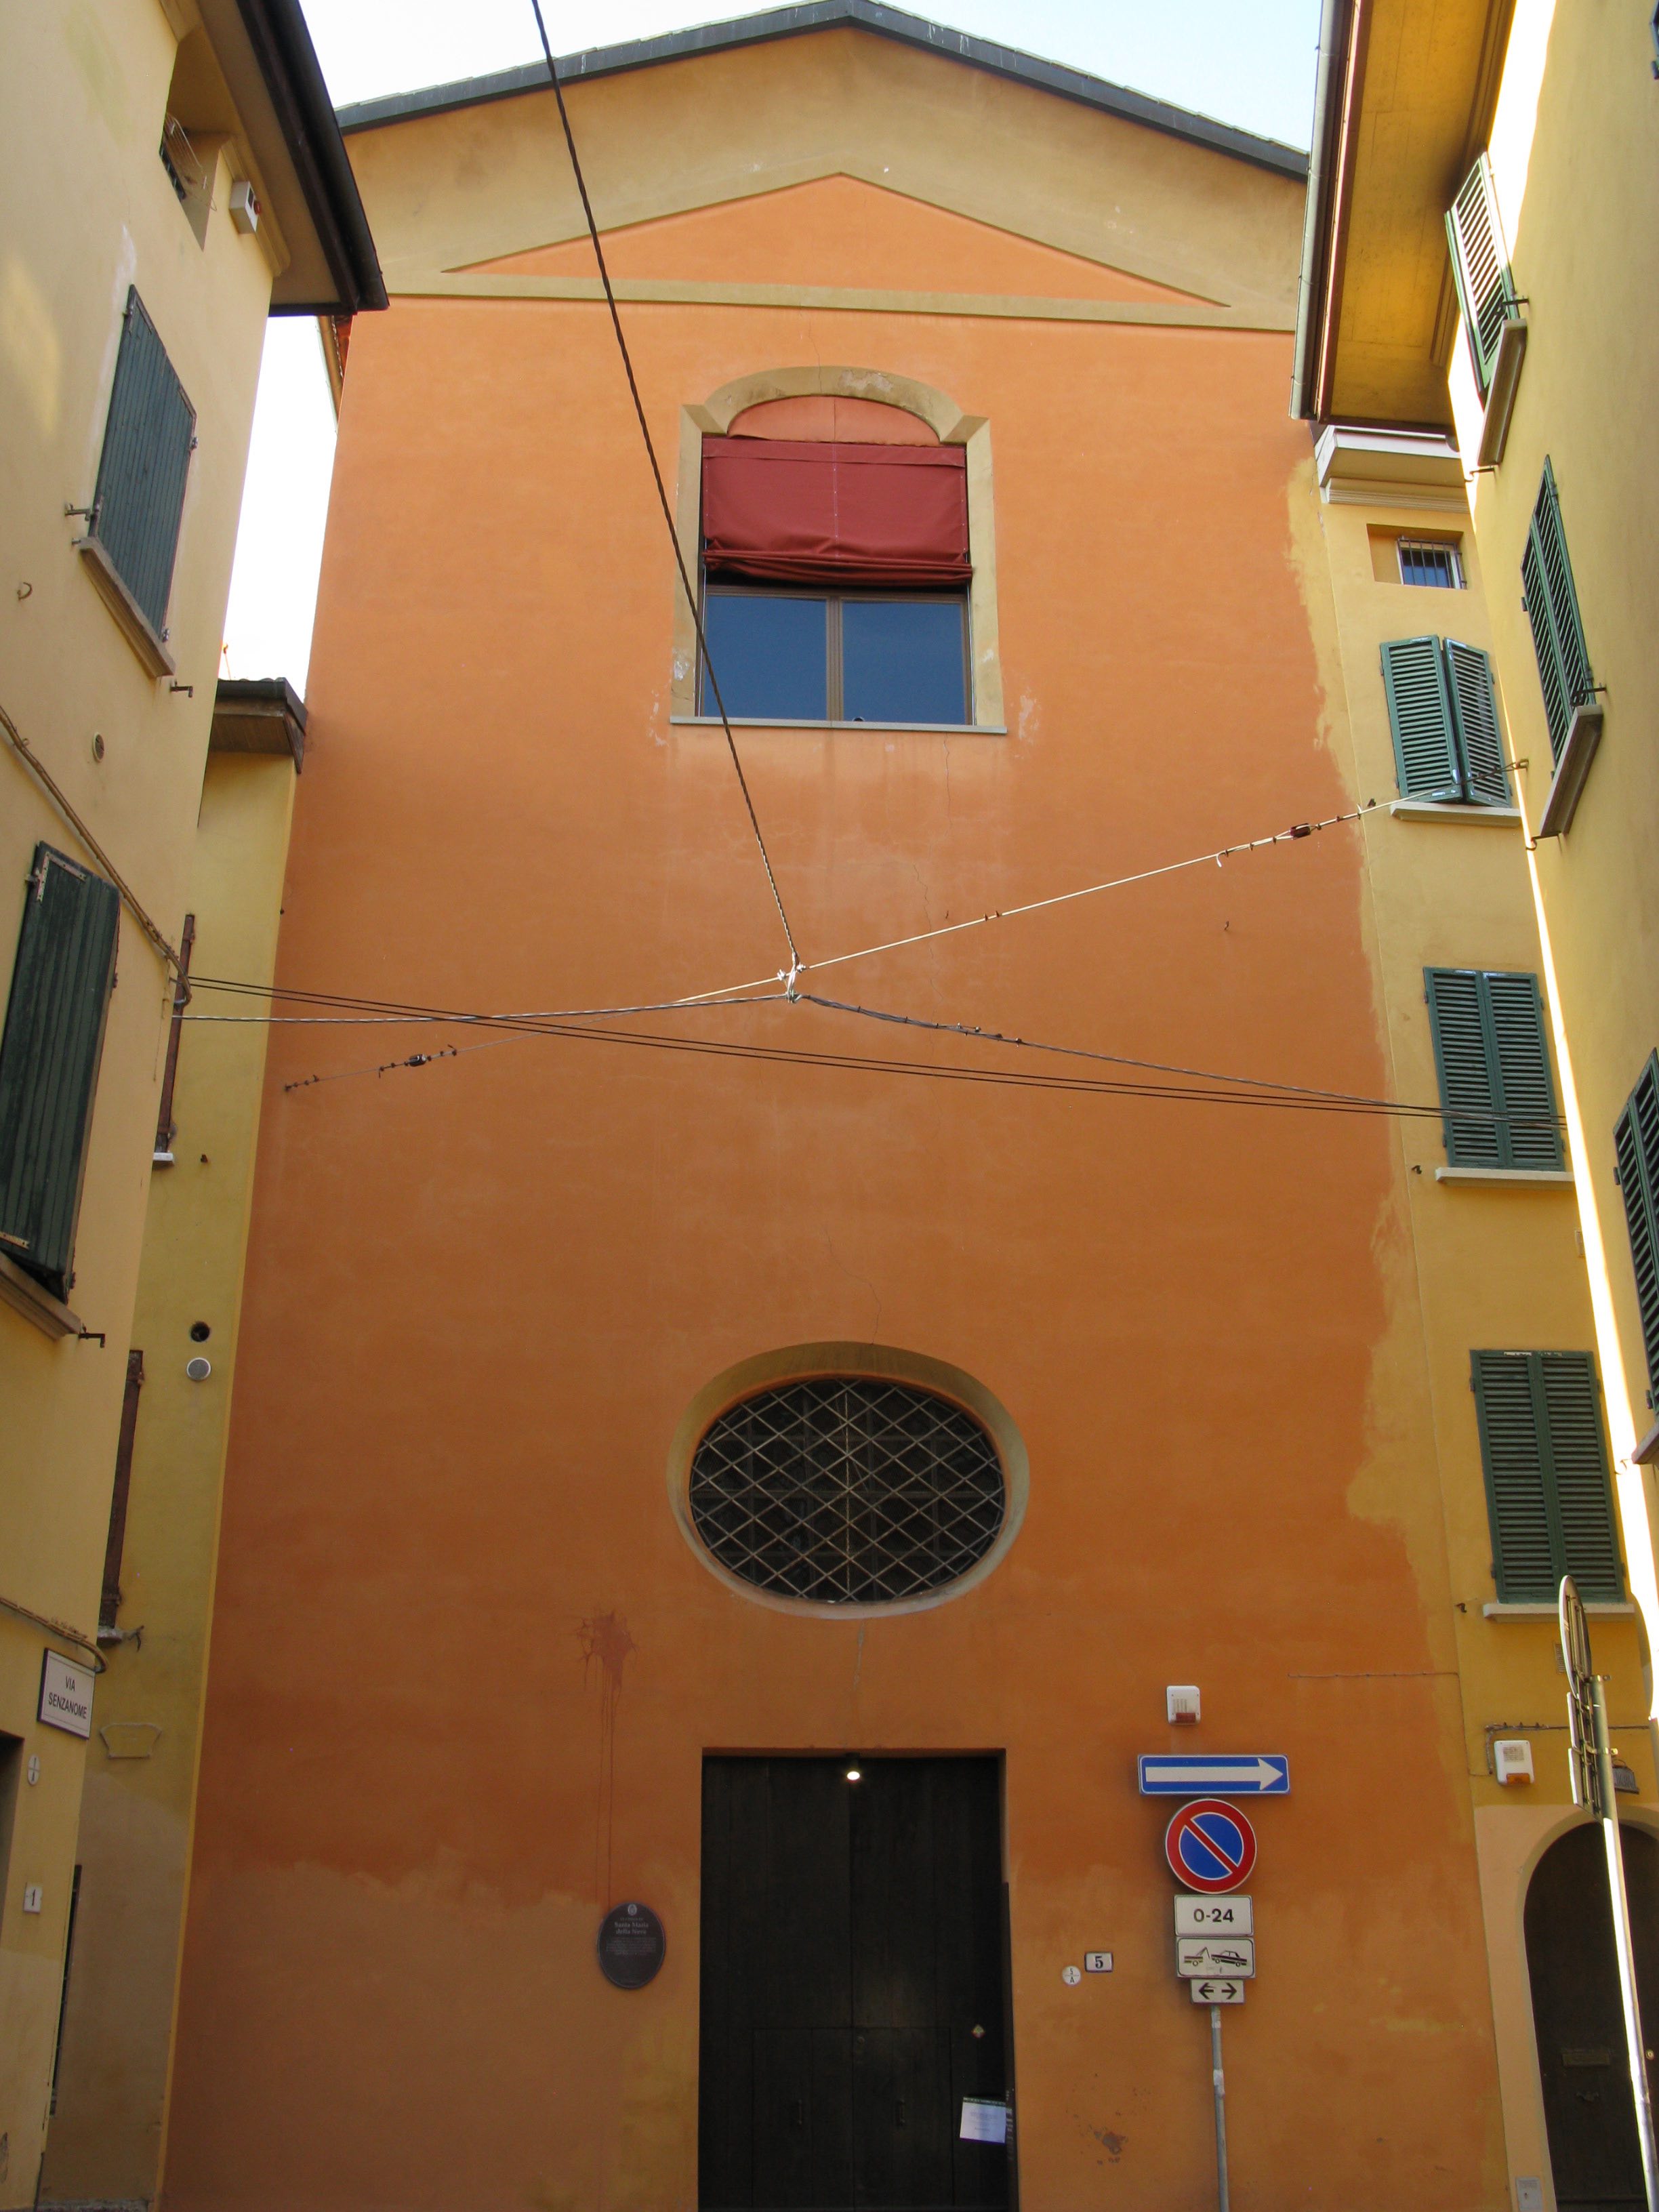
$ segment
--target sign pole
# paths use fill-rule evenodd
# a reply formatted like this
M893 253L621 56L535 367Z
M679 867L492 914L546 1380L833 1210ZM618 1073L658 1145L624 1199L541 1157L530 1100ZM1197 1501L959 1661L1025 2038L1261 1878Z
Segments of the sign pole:
M1564 1577L1559 1594L1563 1656L1569 1680L1570 1767L1574 1803L1589 1810L1602 1829L1631 2084L1642 2159L1647 2212L1659 2212L1659 2160L1628 1910L1607 1711L1605 1680L1592 1671L1587 1620L1572 1578Z
M1212 2004L1210 2009L1212 2063L1218 2199L1218 2212L1230 2212L1230 2197L1224 2104L1225 2089L1222 2051L1221 2007Z

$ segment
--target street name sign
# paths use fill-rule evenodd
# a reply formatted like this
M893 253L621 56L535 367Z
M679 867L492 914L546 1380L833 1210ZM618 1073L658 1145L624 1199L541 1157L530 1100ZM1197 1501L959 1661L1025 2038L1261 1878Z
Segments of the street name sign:
M1245 1982L1237 1978L1218 1979L1192 1979L1188 1984L1194 2002L1203 2005L1242 2004L1245 1999Z
M1212 1790L1224 1790L1232 1796L1267 1796L1289 1794L1290 1782L1287 1756L1259 1754L1149 1754L1139 1758L1139 1794L1194 1796Z
M1176 1938L1176 1972L1179 1978L1254 1978L1255 1972L1255 1947L1253 1939L1206 1936Z
M1169 1824L1164 1838L1166 1858L1178 1881L1188 1891L1216 1895L1240 1889L1249 1876L1256 1858L1256 1838L1248 1817L1235 1806L1217 1799L1201 1798L1182 1806Z
M1177 1893L1173 1901L1175 1933L1178 1936L1214 1934L1236 1936L1253 1936L1253 1900L1247 1895L1194 1896Z

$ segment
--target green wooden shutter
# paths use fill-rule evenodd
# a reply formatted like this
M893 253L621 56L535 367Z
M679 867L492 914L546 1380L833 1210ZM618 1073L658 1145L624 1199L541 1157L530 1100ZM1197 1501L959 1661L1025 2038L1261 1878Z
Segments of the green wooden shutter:
M129 292L98 477L92 528L154 632L163 637L195 425L195 414L135 288Z
M1576 706L1593 698L1595 688L1561 516L1559 491L1547 457L1522 559L1523 601L1534 638L1553 757L1559 763Z
M1640 1316L1650 1384L1659 1383L1659 1053L1650 1057L1615 1127L1616 1158L1632 1256Z
M1563 1156L1537 980L1530 975L1438 969L1425 970L1425 986L1443 1105L1447 1158L1450 1164L1559 1170Z
M1500 1602L1551 1601L1559 1589L1559 1531L1553 1522L1528 1354L1477 1350L1472 1353L1472 1366L1493 1553L1493 1574Z
M1619 1602L1624 1591L1597 1380L1591 1355L1585 1352L1474 1351L1471 1358L1493 1548L1493 1568L1500 1601L1553 1602L1563 1575L1572 1574L1583 1598Z
M1485 993L1498 1074L1496 1088L1499 1109L1508 1119L1498 1126L1504 1164L1522 1168L1559 1170L1565 1163L1553 1089L1541 1000L1535 976L1521 973L1486 973L1477 978Z
M1504 247L1490 161L1482 153L1459 191L1445 217L1454 274L1478 386L1483 397L1488 389L1504 321L1516 307L1516 294Z
M1481 975L1473 970L1430 969L1425 970L1431 1033L1443 1106L1447 1109L1443 1132L1448 1162L1455 1164L1496 1167L1504 1164L1493 1048Z
M1548 1352L1535 1354L1547 1423L1547 1446L1563 1544L1562 1571L1572 1576L1583 1599L1620 1602L1625 1595L1596 1374L1590 1353Z
M117 943L119 899L112 885L42 843L30 876L0 1053L0 1248L60 1297L67 1297L87 1139Z
M1443 647L1453 720L1456 732L1466 796L1478 804L1504 805L1510 802L1491 664L1486 652L1449 638Z
M1462 796L1451 702L1438 638L1424 636L1384 642L1381 648L1382 672L1396 757L1399 787L1402 796L1455 800Z

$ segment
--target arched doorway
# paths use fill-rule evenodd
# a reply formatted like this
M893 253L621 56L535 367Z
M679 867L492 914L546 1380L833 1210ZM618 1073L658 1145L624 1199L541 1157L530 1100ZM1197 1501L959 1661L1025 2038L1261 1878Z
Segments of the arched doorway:
M1603 1840L1597 1825L1587 1821L1560 1837L1541 1858L1528 1889L1524 1922L1532 2001L1555 2194L1560 2212L1607 2212L1645 2203L1642 2169L1628 2074ZM1659 1840L1627 1825L1621 1831L1641 2007L1650 2061L1659 2036Z

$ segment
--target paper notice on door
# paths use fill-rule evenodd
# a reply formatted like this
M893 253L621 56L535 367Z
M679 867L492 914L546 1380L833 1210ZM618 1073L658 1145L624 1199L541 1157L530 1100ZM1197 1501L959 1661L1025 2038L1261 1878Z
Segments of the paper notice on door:
M1009 2108L1006 2102L971 2099L963 2099L959 2136L963 2140L1003 2144L1008 2140Z

